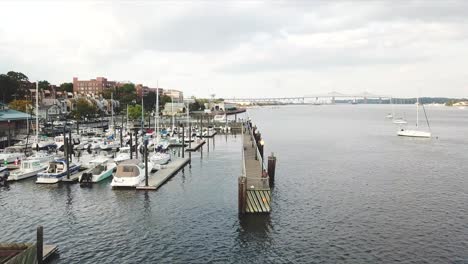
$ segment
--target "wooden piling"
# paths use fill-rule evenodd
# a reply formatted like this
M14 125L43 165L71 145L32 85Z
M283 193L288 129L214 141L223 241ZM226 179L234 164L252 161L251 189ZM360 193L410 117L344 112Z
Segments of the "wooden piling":
M238 178L238 202L239 214L243 214L245 213L246 203L246 177L242 176Z
M36 248L37 256L37 262L38 264L42 264L43 262L43 228L42 226L38 226L37 229L37 239L36 244L37 250Z
M67 179L70 179L69 161L68 150L68 141L66 137L66 134L65 127L64 125L63 131L63 135L64 143L63 148L64 146L64 155L66 160L67 172Z
M183 124L182 126L182 158L184 158L185 148L185 128Z
M144 145L144 153L145 169L145 186L148 187L148 157L147 148L148 142L149 141L145 140Z
M273 151L270 156L268 158L268 168L269 182L270 186L273 186L275 178L276 162L276 156L275 158Z
M138 131L139 130L135 129L135 158L138 159Z
M131 131L130 132L130 159L133 159L133 139Z

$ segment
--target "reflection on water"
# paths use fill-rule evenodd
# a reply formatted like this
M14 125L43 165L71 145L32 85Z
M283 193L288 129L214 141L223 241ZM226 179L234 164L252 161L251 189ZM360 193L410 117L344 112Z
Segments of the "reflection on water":
M468 259L468 221L467 217L468 161L468 121L466 113L447 108L426 108L433 132L439 139L422 141L395 137L397 127L384 117L391 110L390 106L337 105L333 106L302 106L252 109L249 114L259 127L266 142L265 153L275 152L278 159L271 215L247 215L239 218L237 202L237 179L241 173L241 137L237 135L218 135L207 142L202 159L199 152L192 153L192 166L177 174L157 191L111 190L109 178L89 188L82 188L77 184L37 185L33 179L11 183L9 187L0 188L0 241L33 241L37 224L44 225L46 243L58 244L61 254L55 263L380 263L384 262L427 263L465 263ZM83 152L79 162L87 162L96 154ZM413 112L414 106L398 106L396 111ZM98 152L109 156L114 152ZM409 124L413 121L407 114Z

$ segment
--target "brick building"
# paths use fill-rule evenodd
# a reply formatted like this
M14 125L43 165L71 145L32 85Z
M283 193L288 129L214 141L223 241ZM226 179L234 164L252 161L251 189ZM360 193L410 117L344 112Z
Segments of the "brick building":
M145 86L141 85L143 84L138 84L134 86L136 87L135 88L137 96L140 98L147 95L151 92L152 92L156 93L157 89L158 88L153 88ZM162 96L163 94L163 88L159 88L159 95Z
M113 89L117 86L117 82L113 81L108 81L107 78L101 77L97 77L96 79L86 80L78 80L78 78L74 76L73 81L73 92L76 94L83 94L81 95L90 94L97 95L102 94L105 90L109 89Z

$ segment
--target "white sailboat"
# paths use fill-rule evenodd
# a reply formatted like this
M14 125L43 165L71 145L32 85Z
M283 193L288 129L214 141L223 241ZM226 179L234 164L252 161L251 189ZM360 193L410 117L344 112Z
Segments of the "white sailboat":
M431 132L420 130L419 129L419 98L417 98L416 107L416 129L411 130L409 129L400 129L397 133L398 136L412 137L425 138L430 138L431 136ZM428 125L429 130L430 128L429 123L426 115L426 121Z

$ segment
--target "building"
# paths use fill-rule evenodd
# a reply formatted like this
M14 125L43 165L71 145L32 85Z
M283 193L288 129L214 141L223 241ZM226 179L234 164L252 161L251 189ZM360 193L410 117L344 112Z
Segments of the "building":
M220 112L227 111L232 111L237 109L237 105L233 103L221 102L217 103L210 103L208 109L210 109L212 111L222 111Z
M31 118L29 114L15 110L9 109L7 105L0 103L0 146L4 147L8 145L9 137L11 145L11 139L17 135L22 133L22 134L26 133L28 119Z
M185 113L186 109L186 105L183 103L166 103L164 108L162 112L163 115L169 116Z
M158 88L153 88L145 86L144 86L141 84L137 84L135 87L137 96L140 98L149 94L150 93L156 93L157 89ZM159 88L159 95L162 96L163 94L163 88Z
M183 102L183 92L178 90L170 89L163 91L163 94L170 97L175 101L173 102Z
M105 90L113 89L117 86L117 82L113 81L108 81L106 78L102 77L97 77L96 79L86 80L80 80L79 81L77 77L73 77L73 92L76 94L86 95L87 94L98 95L102 94Z

